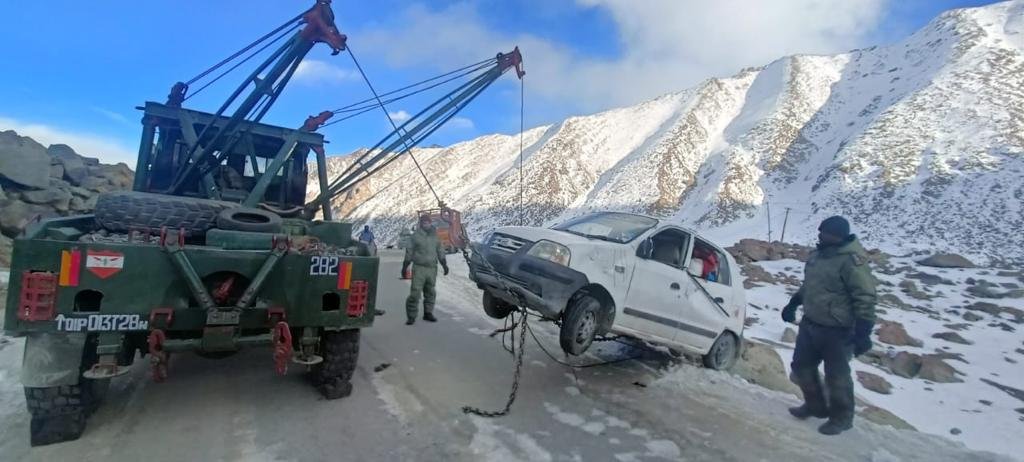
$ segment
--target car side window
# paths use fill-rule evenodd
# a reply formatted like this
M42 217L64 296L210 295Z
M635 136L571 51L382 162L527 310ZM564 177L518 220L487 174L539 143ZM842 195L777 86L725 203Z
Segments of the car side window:
M683 261L689 242L689 234L676 229L669 228L659 232L650 238L653 246L650 255L650 259L669 266L679 269L684 269Z
M693 252L687 268L690 274L708 281L722 284L727 286L731 285L730 270L727 257L723 252L705 241L698 239L695 242Z

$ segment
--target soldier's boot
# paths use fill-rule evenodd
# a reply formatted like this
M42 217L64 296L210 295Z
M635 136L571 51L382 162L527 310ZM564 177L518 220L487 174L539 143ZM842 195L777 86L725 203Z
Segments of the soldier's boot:
M819 432L825 435L836 435L852 428L854 413L854 392L852 380L848 373L843 377L830 377L827 373L826 378L829 394L829 418L827 422L819 427Z
M430 312L425 312L423 316L423 320L430 322L437 322L437 318Z
M797 407L792 407L788 409L790 414L797 419L804 420L810 417L823 418L829 417L829 414L822 388L820 376L816 369L794 369L791 374L791 380L798 385L802 392L804 397L804 404Z

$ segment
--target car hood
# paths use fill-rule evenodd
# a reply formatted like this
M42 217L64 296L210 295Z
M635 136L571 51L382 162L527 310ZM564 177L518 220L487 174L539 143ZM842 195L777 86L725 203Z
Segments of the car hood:
M503 227L495 230L494 232L524 239L532 242L536 242L542 240L546 240L565 245L569 247L581 247L585 246L602 247L619 247L625 244L594 239L590 239L585 237L570 233L547 228L531 227Z

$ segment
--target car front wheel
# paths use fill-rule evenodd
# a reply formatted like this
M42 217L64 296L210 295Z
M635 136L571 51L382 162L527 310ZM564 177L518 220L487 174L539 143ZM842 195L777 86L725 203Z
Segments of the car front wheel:
M726 370L731 368L735 363L738 357L739 343L735 335L730 332L723 332L712 346L709 352L703 356L703 363L708 368L718 370Z
M560 331L560 345L565 353L576 356L583 354L593 342L598 327L601 304L598 300L589 295L583 295L575 300L573 304L568 308L564 314Z

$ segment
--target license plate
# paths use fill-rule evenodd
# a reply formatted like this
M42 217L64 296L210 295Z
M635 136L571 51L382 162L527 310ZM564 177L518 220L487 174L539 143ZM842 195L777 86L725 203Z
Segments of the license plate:
M57 330L71 332L87 332L148 330L148 320L137 314L125 315L100 314L90 315L83 317L66 317L62 314L55 318L57 325Z

